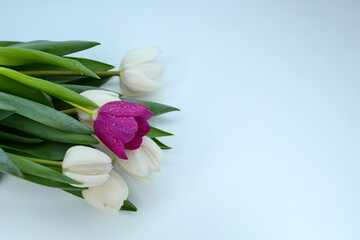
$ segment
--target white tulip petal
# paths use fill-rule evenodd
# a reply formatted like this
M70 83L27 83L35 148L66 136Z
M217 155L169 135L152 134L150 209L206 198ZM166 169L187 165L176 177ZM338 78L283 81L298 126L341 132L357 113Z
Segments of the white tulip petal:
M159 78L163 75L164 71L164 67L162 65L152 62L148 62L146 63L140 64L133 66L127 69L131 69L136 70L143 73L145 75L153 80L155 80Z
M103 209L104 207L103 203L100 200L97 195L95 195L92 191L88 190L83 190L82 193L83 198L90 204L95 207L99 209Z
M109 156L108 156L104 153L96 149L88 147L82 146L76 146L69 148L66 153L63 162L63 168L67 169L73 166L80 165L96 164L100 164L111 163L111 160Z
M91 99L91 96L96 94L103 95L111 96L117 98L120 96L116 93L111 91L103 90L88 90L86 91L85 91L81 93L80 94L86 97L90 97Z
M128 69L126 70L120 74L120 86L124 94L130 96L138 96L153 92L160 89L161 85L145 75L141 72L140 72L135 69Z
M135 175L141 177L145 177L149 175L149 171L151 167L150 165L149 167L149 160L147 155L140 149L136 149L131 151L133 153L130 157L127 150L127 154L128 158L127 160L119 159L118 162L121 167L127 172Z
M81 93L79 94L89 99L95 103L100 107L107 103L115 101L120 101L119 96L119 95L113 92L104 90L89 90ZM93 121L92 116L82 111L77 109L79 119L86 121Z
M79 185L75 184L71 184L72 186L79 187L94 187L103 184L108 180L109 176L109 174L90 175L84 175L70 172L64 171L63 170L63 174L79 182L83 183L85 184Z
M117 209L112 206L106 205L108 206L105 206L102 210L107 213L115 215L119 214L119 209L121 208Z
M152 172L160 170L160 164L163 159L163 155L162 151L159 147L150 137L144 136L143 141L139 149L133 150L125 150L128 160L117 158L117 160L122 169L132 177L138 180L146 181L150 180L150 176Z
M152 46L148 47L140 48L132 50L125 54L120 65L121 70L137 64L139 64L150 61L154 61L159 57L161 53L161 49L157 47Z
M84 199L92 205L101 210L110 213L116 213L120 209L123 204L124 200L126 200L128 196L129 192L128 188L124 180L115 171L111 171L110 176L107 181L103 184L98 186L89 188L89 189L82 192Z
M151 156L151 159L156 160L158 164L159 163L163 161L163 152L159 146L150 138L146 136L144 136L143 139L143 143L142 143L146 152Z
M62 170L63 174L80 182L84 185L71 184L74 186L79 187L90 187L100 185L104 183L109 177L109 172L113 169L112 162L109 156L102 152L96 149L90 147L82 146L75 146L68 149L64 157L62 166Z
M111 206L105 205L101 202L97 195L92 192L93 191L87 190L83 190L82 193L83 198L90 204L95 207L107 213L114 214L118 214L118 210Z

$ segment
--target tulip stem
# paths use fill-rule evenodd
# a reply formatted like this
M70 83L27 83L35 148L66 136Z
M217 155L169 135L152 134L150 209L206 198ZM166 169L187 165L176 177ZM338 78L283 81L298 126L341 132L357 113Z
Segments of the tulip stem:
M47 160L35 158L19 155L6 152L6 154L21 158L43 165L51 166L62 167L62 161L59 161Z
M68 101L63 101L65 102L84 112L89 114L89 115L93 116L93 115L95 111L82 106Z
M83 74L77 72L69 71L19 71L22 73L31 76L39 76L37 77L46 76L83 76ZM94 71L95 74L101 77L107 77L118 76L120 75L120 71Z

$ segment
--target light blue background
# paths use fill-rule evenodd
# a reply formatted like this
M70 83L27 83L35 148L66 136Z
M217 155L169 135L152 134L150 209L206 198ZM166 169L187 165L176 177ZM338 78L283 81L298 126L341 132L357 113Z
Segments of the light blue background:
M166 158L161 172L156 174L152 183L139 183L125 176L130 188L130 199L140 208L138 213L123 213L118 216L109 216L92 208L84 202L60 191L37 186L9 176L0 183L0 229L1 239L168 239L195 239L328 240L360 240L360 189L360 109L360 1L323 1L317 0L277 1L102 1L6 1L1 4L1 40L30 40L39 39L62 40L78 39L100 41L103 45L77 56L87 56L118 65L123 55L130 49L150 45L160 46L164 52L158 61L166 67L166 72L160 81L164 86L161 91L147 98L180 107L183 111L162 116L151 123L175 133L175 137L163 140L174 149L165 153ZM118 80L114 79L106 87L118 90Z

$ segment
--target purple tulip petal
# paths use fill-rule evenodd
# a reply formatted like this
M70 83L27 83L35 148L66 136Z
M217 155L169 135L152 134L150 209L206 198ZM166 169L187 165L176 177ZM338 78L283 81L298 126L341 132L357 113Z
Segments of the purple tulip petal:
M102 125L104 129L108 132L110 132L115 135L120 137L123 141L125 143L130 141L134 138L136 133L138 130L138 125L136 121L133 117L115 117L115 116L104 113L99 113L96 120L94 122L94 129L99 126Z
M133 140L128 143L127 143L124 145L125 149L130 150L135 150L139 148L142 143L142 137L135 137Z
M111 115L125 117L140 117L146 120L150 119L153 115L153 114L149 109L148 107L139 103L128 101L116 101L112 102L109 102L104 105L99 109L99 113L102 112L107 113Z
M138 126L138 130L136 133L135 137L129 142L125 144L125 149L132 150L139 148L142 142L142 137L146 135L150 130L150 126L147 121L146 121L139 117L135 117L135 119L137 122Z
M121 137L114 134L110 131L106 131L106 128L101 128L104 126L96 124L94 120L94 130L99 139L113 152L120 158L124 159L128 159L125 153L125 147L123 141Z

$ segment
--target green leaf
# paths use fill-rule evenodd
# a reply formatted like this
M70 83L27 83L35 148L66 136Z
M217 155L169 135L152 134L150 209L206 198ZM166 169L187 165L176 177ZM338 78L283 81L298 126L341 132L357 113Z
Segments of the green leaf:
M0 139L4 140L8 140L23 143L31 143L29 144L40 143L44 141L41 139L36 138L32 138L16 135L14 134L1 131L0 132Z
M0 47L5 47L16 44L20 43L22 42L10 41L0 41Z
M70 82L73 84L82 85L84 85L98 87L99 87L107 82L112 78L110 77L101 77L100 79L96 79L87 77L86 78Z
M96 139L89 135L68 132L59 130L42 124L16 114L15 114L1 121L0 124L17 130L31 135L45 139L59 142L79 144L90 145L100 143Z
M150 110L154 115L155 116L169 112L176 111L181 111L178 108L167 105L149 101L140 100L129 98L122 97L121 99L123 100L135 102L142 104L148 107Z
M94 60L90 59L74 57L67 57L65 58L75 60L79 62L85 66L89 69L93 71L106 71L110 70L114 68L115 67L109 64Z
M152 138L152 139L160 148L164 150L168 150L172 148L164 144L157 139L156 138Z
M11 175L20 176L18 177L23 176L23 175L20 170L8 156L3 150L4 149L0 148L0 171L11 174Z
M48 95L43 92L13 80L4 76L0 75L0 91L7 93L25 98L34 101L41 103L48 106L53 107L53 105L51 99Z
M66 131L77 133L93 133L90 129L75 119L54 109L36 102L31 101L20 97L0 92L0 99L3 103L8 105L16 109L18 114L38 122L48 126Z
M55 55L35 50L19 48L0 47L0 65L7 66L16 66L40 62L63 67L72 71L80 73L90 77L99 78L97 75L77 61L72 59L60 57Z
M14 69L18 71L68 71L68 69L60 66L43 63L34 63L30 64L18 66L15 66ZM89 69L93 71L107 71L114 68L114 66L101 62L90 59L73 57L64 57L64 59L69 59L77 61Z
M128 211L137 212L138 209L137 208L131 201L127 200L125 200L123 204L123 205L120 210L124 211Z
M59 182L71 184L82 184L50 168L20 157L12 155L8 155L9 157L22 172L30 174L36 176Z
M41 40L38 40L34 41L19 43L12 45L9 47L18 48L24 48L42 51L45 52L61 56L64 55L77 52L91 48L95 46L100 45L101 44L97 42L83 41L53 41Z
M2 102L0 102L0 120L4 119L17 112L17 110L11 106L8 105Z
M109 90L97 87L81 85L67 84L61 84L61 85L74 91L78 93L79 93L90 90L103 90L113 92L117 94L119 94L119 96L123 96L122 95L114 91Z
M24 176L23 179L27 180L34 183L49 187L55 188L59 188L65 190L79 191L80 188L74 187L68 184L56 181L54 181L41 177L40 177L26 173L23 173Z
M17 112L17 109L12 106L7 104L3 102L0 102L0 109L2 110L14 112Z
M29 64L15 67L13 67L14 70L21 71L32 71L30 72L37 71L67 71L67 69L62 67L47 64L41 63L37 63L33 64ZM71 57L73 58L67 58L78 61L82 64L89 69L93 71L107 71L113 68L114 68L114 66L94 60L82 58L77 58ZM43 76L40 78L56 83L64 83L73 82L82 79L86 78L92 81L97 79L87 77L85 76ZM99 81L103 82L103 81L99 79Z
M11 69L0 67L0 74L26 85L37 89L59 98L63 100L72 102L80 105L94 108L98 108L98 106L90 100L86 98L71 90L59 85L39 78L31 77Z
M170 136L174 135L174 134L167 132L151 126L150 128L150 132L147 135L148 137L153 138L159 137Z
M64 191L69 193L73 195L83 199L82 192L78 190L64 190Z
M138 210L136 206L130 201L129 200L125 200L122 207L119 209L122 211L127 211L136 212ZM73 195L83 199L82 192L78 190L79 191L69 190L64 190L67 192Z
M30 156L44 159L53 160L62 160L64 157L66 152L69 148L73 146L73 144L64 143L58 142L46 141L41 143L33 144L20 143L0 140L0 147L5 148L3 149L15 150L17 154L18 152L24 153L30 155Z

